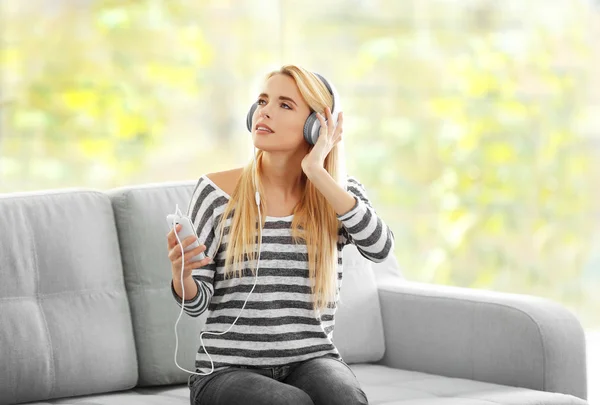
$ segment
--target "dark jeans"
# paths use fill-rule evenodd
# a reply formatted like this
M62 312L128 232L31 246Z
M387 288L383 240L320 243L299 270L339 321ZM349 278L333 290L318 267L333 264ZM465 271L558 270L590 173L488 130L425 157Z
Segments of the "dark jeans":
M206 376L191 375L189 381L191 405L265 405L277 404L294 405L343 405L368 404L368 400L355 375L345 362L329 356L325 356L285 366L269 368L258 368L246 366L238 366L216 371Z

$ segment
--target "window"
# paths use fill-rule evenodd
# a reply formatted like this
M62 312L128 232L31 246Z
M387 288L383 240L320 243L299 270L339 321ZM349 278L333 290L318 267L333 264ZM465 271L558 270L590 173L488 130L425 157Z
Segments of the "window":
M396 253L407 279L537 295L559 301L577 313L587 329L600 328L600 228L599 224L600 50L593 39L599 37L600 9L597 2L565 0L551 1L419 0L339 1L235 1L99 1L11 0L2 2L2 73L0 156L0 192L76 186L108 188L131 184L197 178L200 174L241 165L248 160L251 141L245 127L245 117L263 73L288 61L312 68L333 81L343 97L348 169L366 185L377 208L396 233Z

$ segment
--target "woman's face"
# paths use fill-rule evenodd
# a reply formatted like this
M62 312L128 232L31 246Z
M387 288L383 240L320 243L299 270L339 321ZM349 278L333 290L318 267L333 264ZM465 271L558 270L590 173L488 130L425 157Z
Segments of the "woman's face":
M302 97L293 79L286 74L276 74L266 81L258 98L258 106L252 118L252 135L254 146L258 149L270 152L293 151L308 145L303 136L303 129L305 122L311 111L308 105Z

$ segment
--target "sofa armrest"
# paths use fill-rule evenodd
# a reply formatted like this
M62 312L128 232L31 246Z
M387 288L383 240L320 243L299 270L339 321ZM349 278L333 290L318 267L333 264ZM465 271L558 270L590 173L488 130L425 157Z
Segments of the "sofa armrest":
M548 300L532 296L394 280L386 278L378 283L386 349L383 359L378 363L391 367L459 378L463 378L537 390L563 393L586 399L587 391L585 334L577 318L563 306Z

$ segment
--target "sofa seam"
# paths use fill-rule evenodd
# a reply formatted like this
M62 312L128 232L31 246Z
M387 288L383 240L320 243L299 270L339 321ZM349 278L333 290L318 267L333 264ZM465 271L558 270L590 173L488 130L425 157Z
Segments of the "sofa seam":
M31 236L33 252L32 257L34 261L36 280L36 300L44 325L48 340L48 346L50 358L50 371L51 383L48 397L52 398L54 394L56 383L56 376L54 350L47 320L41 301L40 286L40 280L41 278L39 266L39 260L37 247L30 221L28 219L27 223L28 231Z
M108 199L111 213L112 222L116 236L116 245L121 267L120 271L121 279L117 286L124 292L128 310L129 320L130 321L132 342L135 352L135 371L136 377L134 386L131 389L135 388L139 385L141 373L140 361L136 328L134 317L134 307L129 292L126 279L124 257L122 249L121 232L118 226L118 213L115 207L114 200L122 199L126 204L130 204L125 194L125 193L114 192L115 189L108 189L110 190L105 190L101 193Z
M34 296L24 295L5 297L0 297L0 303L4 301L16 301L24 299L44 299L49 298L54 296L67 295L83 295L87 293L112 293L114 292L127 294L127 290L121 285L113 285L113 287L117 287L117 289L91 289L69 290L43 294L39 294L39 293Z
M139 185L136 187L130 187L128 186L112 188L104 191L104 193L110 196L111 195L142 192L149 190L156 190L173 189L177 189L183 186L188 187L194 187L194 184L198 182L198 179L190 179L188 180L183 180L179 181L174 184L165 185L160 183L150 183Z
M117 212L113 209L113 218L115 222L115 226L119 243L119 251L121 258L122 271L124 287L127 293L128 301L130 309L131 322L134 341L134 345L136 346L136 356L138 372L138 376L136 386L139 385L142 379L141 364L142 360L137 349L138 343L138 335L136 332L136 326L134 318L133 304L130 300L131 298L128 293L129 291L125 276L125 267L124 256L121 252L121 241L119 228L117 225ZM131 200L124 191L121 196L123 202L126 207L126 213L128 214L132 211ZM130 259L133 260L133 265L136 270L135 275L136 281L136 285L141 285L141 276L139 273L135 255L130 255ZM124 221L127 225L127 230L131 235L132 229L130 221ZM143 317L147 317L145 304L137 307L142 307L144 312Z
M471 311L471 329L470 334L471 340L470 344L471 352L470 366L471 364L471 379L473 380L475 379L475 375L474 368L475 368L474 363L473 349L474 345L473 343L474 339L475 323L475 311L476 305L473 305Z
M0 194L0 200L29 200L32 198L49 198L59 196L71 196L75 194L92 195L106 197L106 194L100 190L92 189L83 189L79 188L77 189L64 189L46 192L45 193L33 192L28 191L22 192Z
M452 297L442 297L425 294L417 294L405 291L400 292L391 290L386 290L385 287L378 287L379 291L397 294L399 293L416 297L424 297L442 300L472 303L478 305L487 305L500 307L514 310L523 314L535 325L539 333L542 352L543 356L542 357L542 386L544 391L547 392L547 380L546 375L547 371L546 366L546 356L547 354L545 344L545 337L539 324L531 315L522 309L509 306L505 304L489 302L476 301L468 298L466 299L460 299Z

